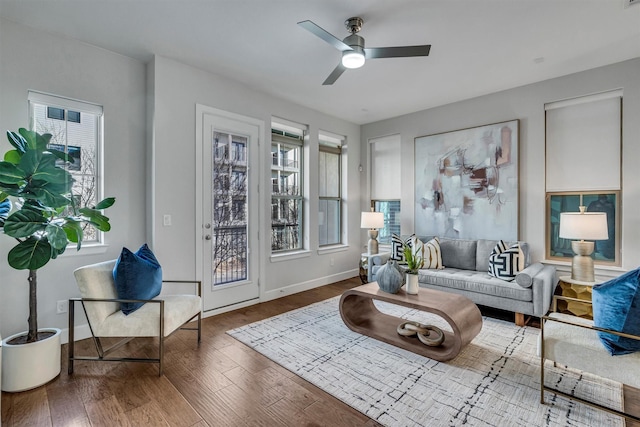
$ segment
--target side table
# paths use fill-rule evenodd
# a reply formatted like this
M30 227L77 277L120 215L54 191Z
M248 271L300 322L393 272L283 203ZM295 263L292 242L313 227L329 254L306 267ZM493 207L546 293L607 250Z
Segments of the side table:
M381 251L375 254L370 254L367 252L362 253L360 259L360 277L363 284L367 283L372 281L372 270L371 272L372 265L372 261L373 257L390 255L391 253L387 251ZM366 281L364 280L366 276Z
M602 282L586 282L572 279L571 276L560 276L558 285L555 294L584 301L592 301L592 289L594 285ZM585 304L578 301L570 301L558 300L557 303L556 311L573 315L578 317L593 320L593 312L591 304Z

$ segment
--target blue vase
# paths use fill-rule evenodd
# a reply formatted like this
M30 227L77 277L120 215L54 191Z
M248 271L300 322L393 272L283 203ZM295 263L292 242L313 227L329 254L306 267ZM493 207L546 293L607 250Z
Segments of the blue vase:
M379 286L382 291L394 294L397 293L403 284L403 277L395 265L395 260L388 260L386 264L381 267L378 271L376 275L376 279Z

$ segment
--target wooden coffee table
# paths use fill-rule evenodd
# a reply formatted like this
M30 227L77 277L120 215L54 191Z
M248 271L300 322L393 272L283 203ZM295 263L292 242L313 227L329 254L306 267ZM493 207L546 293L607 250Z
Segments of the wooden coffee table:
M465 346L479 333L482 327L482 316L477 306L469 299L461 295L422 288L417 295L409 295L402 289L396 294L392 294L381 291L376 282L372 282L346 291L342 295L340 301L340 314L345 324L353 331L439 361L446 361L455 358L461 350ZM374 305L373 300L383 301L435 314L443 318L451 327L454 332L444 331L445 339L442 345L435 347L426 346L414 337L405 337L398 334L397 329L398 325L410 319L404 319L381 313Z

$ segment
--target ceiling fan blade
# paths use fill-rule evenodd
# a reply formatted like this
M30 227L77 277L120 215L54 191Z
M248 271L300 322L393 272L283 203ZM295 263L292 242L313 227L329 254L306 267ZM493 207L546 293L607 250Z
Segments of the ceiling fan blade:
M342 64L343 63L339 63L339 64L327 78L323 83L323 85L332 85L342 74L346 69Z
M341 51L352 50L352 48L316 24L309 20L298 22L297 24L304 28Z
M430 51L431 45L419 45L415 46L384 47L364 48L366 59L382 58L407 57L428 56Z

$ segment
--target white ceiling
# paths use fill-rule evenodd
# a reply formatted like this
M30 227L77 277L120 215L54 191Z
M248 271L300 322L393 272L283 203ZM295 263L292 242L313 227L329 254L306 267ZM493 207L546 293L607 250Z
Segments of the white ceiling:
M9 20L75 39L145 61L157 54L239 81L257 90L360 124L367 123L633 58L640 57L640 4L625 7L626 0L215 0L0 0L0 16ZM333 86L321 86L324 80L340 61L340 52L295 24L308 18L340 39L348 35L343 23L350 16L362 16L364 25L360 33L369 47L426 44L432 44L430 57L369 60L362 68L345 72Z

